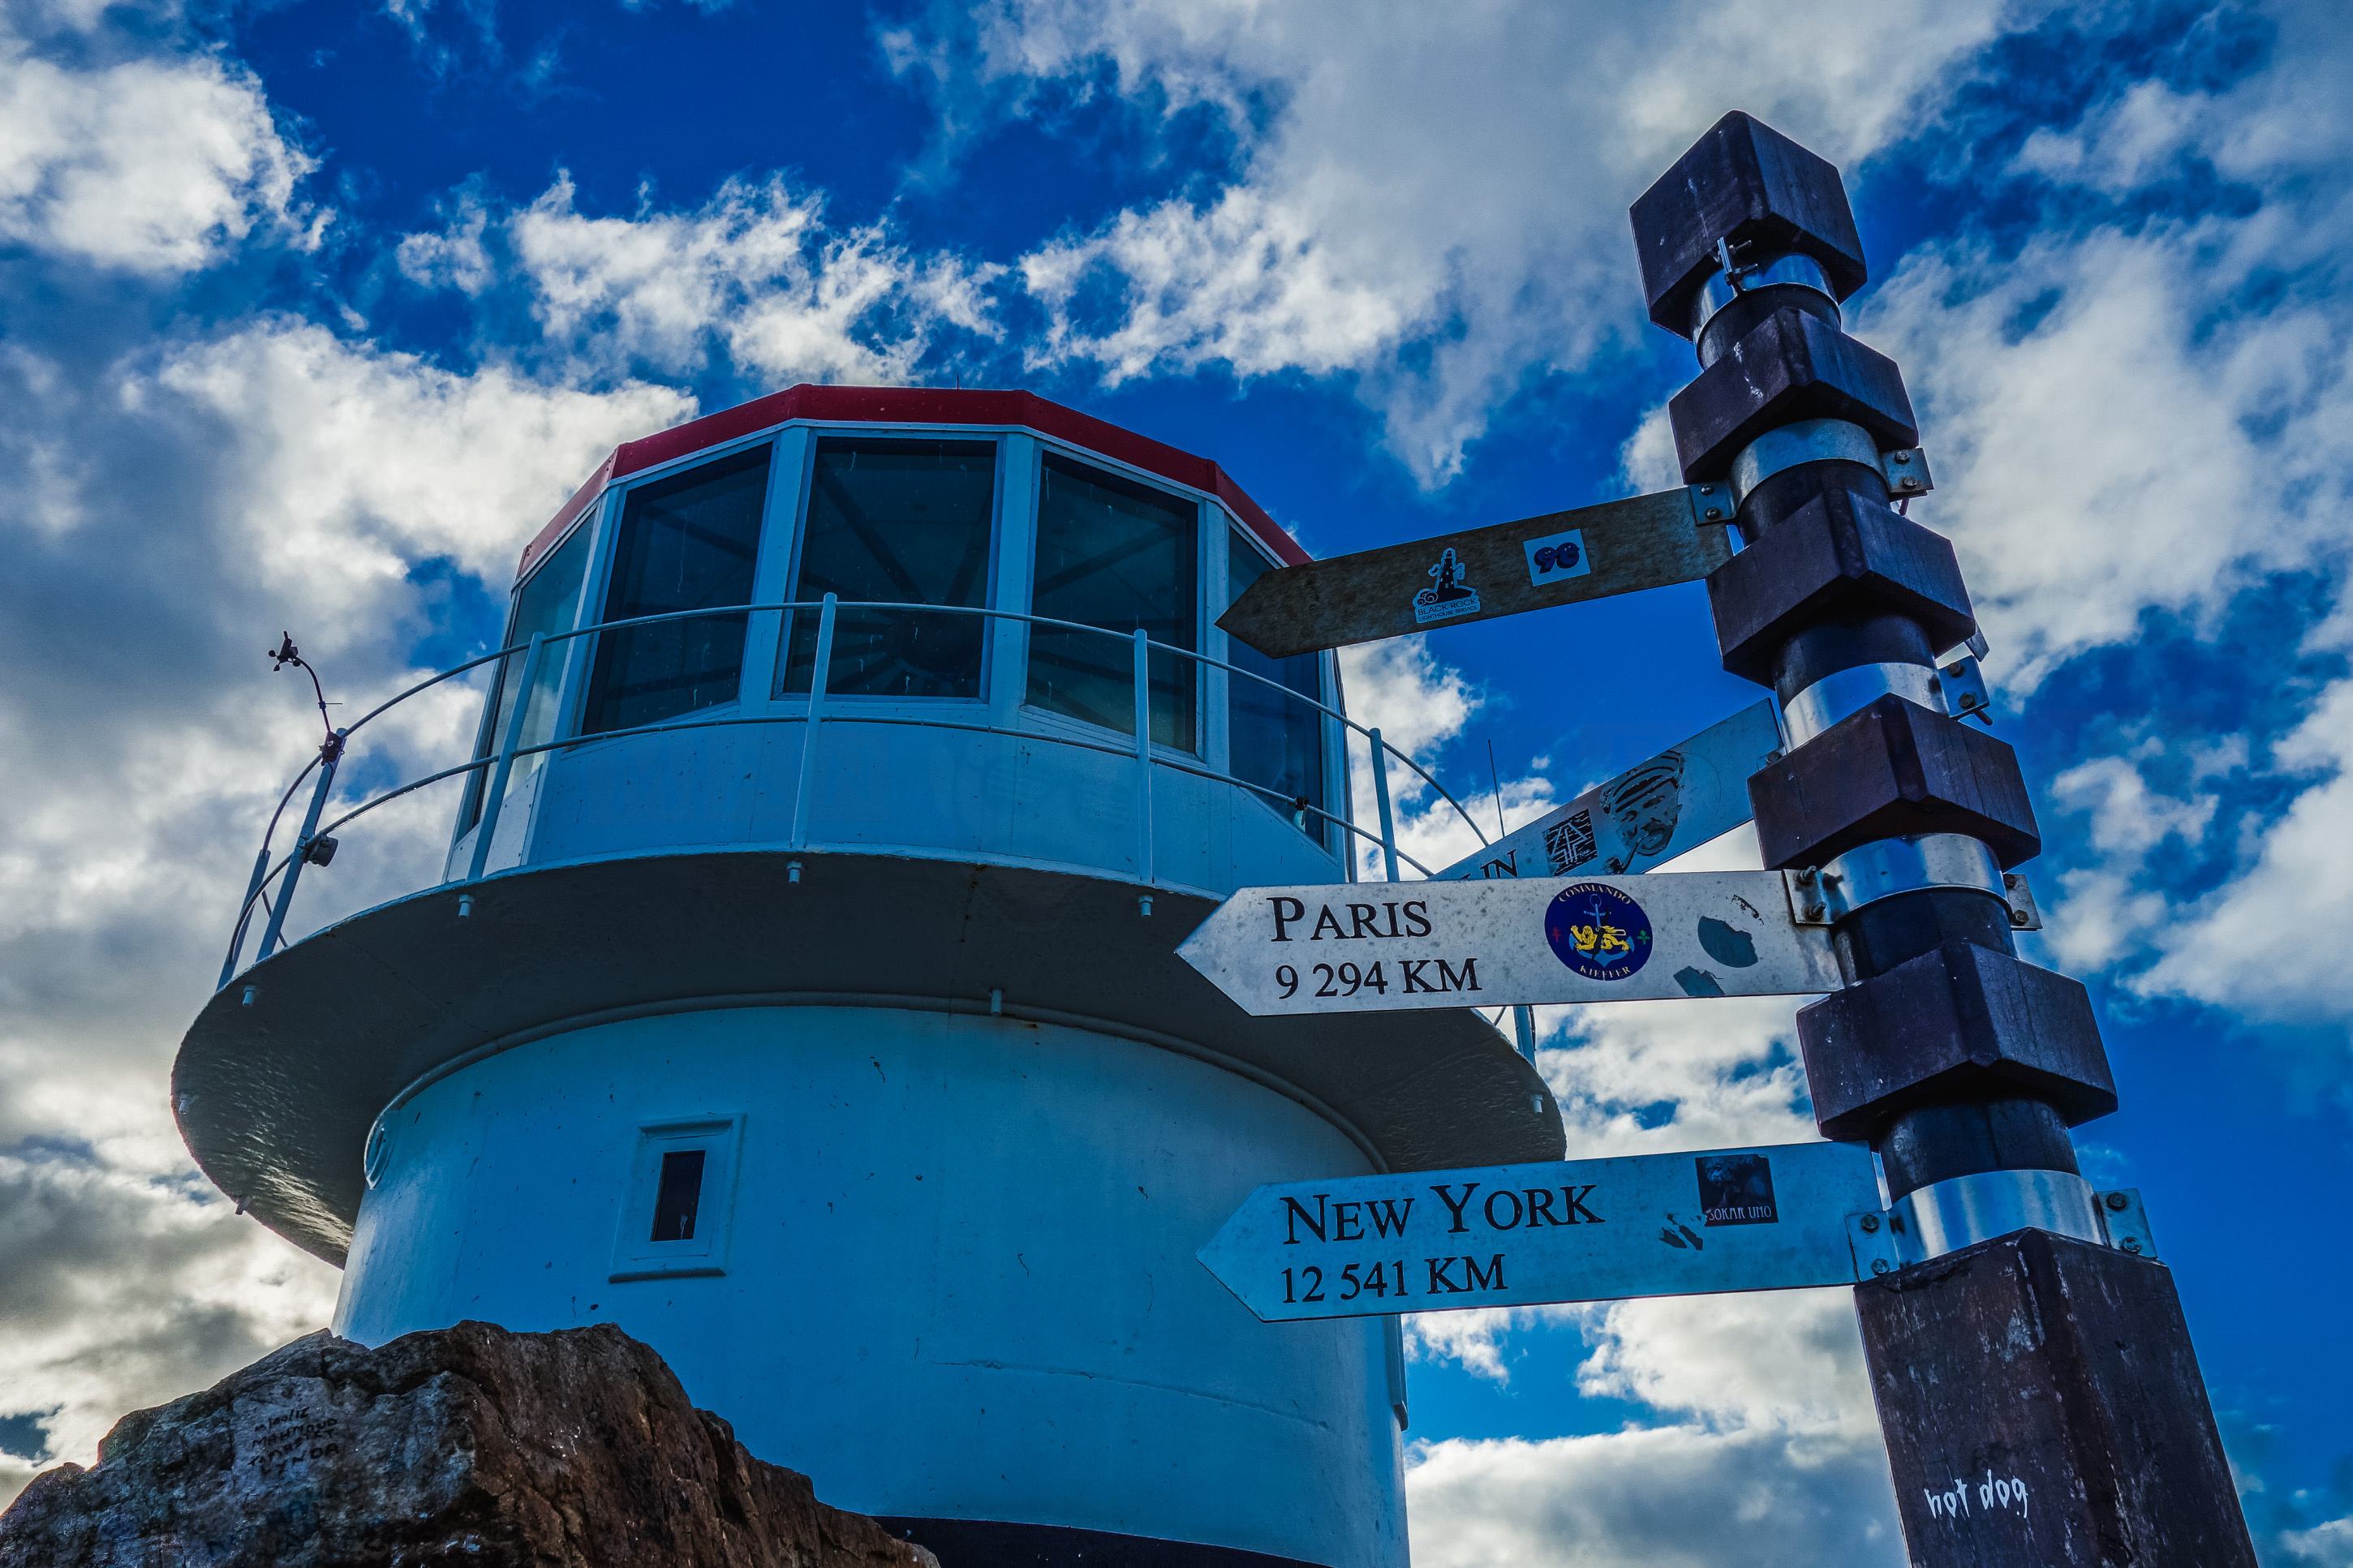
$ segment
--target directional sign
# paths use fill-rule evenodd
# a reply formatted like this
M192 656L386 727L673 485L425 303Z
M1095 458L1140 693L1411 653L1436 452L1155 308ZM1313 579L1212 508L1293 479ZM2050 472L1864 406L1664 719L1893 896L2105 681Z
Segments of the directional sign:
M1756 703L1683 742L1595 787L1473 855L1433 874L1437 879L1566 876L1586 869L1610 875L1641 871L1734 828L1751 818L1746 780L1780 755L1781 738L1770 700Z
M1852 1284L1899 1264L1867 1145L1822 1142L1431 1172L1260 1186L1198 1257L1262 1321L1628 1298Z
M1830 992L1841 984L1826 928L1795 924L1780 872L1762 871L1262 887L1240 889L1218 908L1178 950L1178 954L1253 1016Z
M1272 571L1257 578L1216 625L1271 658L1289 656L1704 578L1729 559L1729 487L1718 482L1723 512L1711 521L1699 486L1631 498Z

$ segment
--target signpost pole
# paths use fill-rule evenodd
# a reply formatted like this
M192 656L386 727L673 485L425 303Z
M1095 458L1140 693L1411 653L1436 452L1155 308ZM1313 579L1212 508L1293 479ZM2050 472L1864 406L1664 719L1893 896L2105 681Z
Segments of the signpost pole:
M2069 1128L2115 1109L2115 1089L2084 987L2017 958L2001 873L2041 847L2013 751L1947 710L1936 655L1977 637L1952 546L1890 504L1926 488L1913 412L1896 365L1842 332L1839 304L1866 280L1861 246L1837 169L1743 113L1726 115L1633 205L1631 215L1651 319L1694 342L1702 374L1669 404L1685 483L1727 487L1746 547L1706 577L1725 669L1774 689L1791 748L1748 782L1765 865L1795 873L1811 915L1827 917L1843 986L1799 1012L1799 1034L1819 1124L1827 1137L1871 1143L1921 1260L1857 1288L1858 1318L1915 1568L2166 1563L2253 1568L2253 1554L2169 1272L2152 1258L2105 1246L2102 1208L2079 1173Z

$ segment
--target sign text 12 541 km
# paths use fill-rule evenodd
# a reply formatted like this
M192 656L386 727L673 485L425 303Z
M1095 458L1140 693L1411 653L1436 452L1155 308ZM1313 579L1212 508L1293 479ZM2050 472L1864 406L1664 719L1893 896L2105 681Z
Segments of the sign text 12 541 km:
M1851 1284L1894 1266L1894 1240L1880 1216L1879 1187L1870 1150L1862 1144L1827 1142L1286 1183L1258 1188L1198 1256L1256 1316L1266 1321L1652 1296Z
M1841 983L1826 930L1794 923L1779 872L1663 873L1641 876L1309 885L1241 889L1212 913L1178 950L1181 957L1255 1016L1439 1007L1825 993Z

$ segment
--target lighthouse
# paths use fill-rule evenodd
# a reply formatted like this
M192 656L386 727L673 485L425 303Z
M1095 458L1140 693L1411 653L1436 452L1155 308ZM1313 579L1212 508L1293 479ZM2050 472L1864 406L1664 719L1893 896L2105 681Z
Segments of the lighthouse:
M523 550L500 651L470 668L488 688L474 747L402 784L441 792L455 815L446 862L391 901L301 936L302 888L396 791L337 786L371 739L360 722L315 765L303 826L265 848L221 984L186 1034L173 1075L178 1123L205 1173L277 1234L344 1270L334 1331L369 1344L473 1318L531 1331L610 1321L654 1347L756 1455L807 1471L827 1501L877 1516L954 1564L1172 1563L1403 1568L1404 1361L1395 1316L1261 1324L1194 1256L1260 1184L1561 1157L1560 1118L1534 1068L1476 1011L1250 1018L1176 956L1176 946L1237 888L1351 880L1370 831L1350 814L1350 768L1377 754L1348 719L1332 655L1267 659L1213 624L1253 578L1306 557L1218 465L1024 393L799 386L617 447Z

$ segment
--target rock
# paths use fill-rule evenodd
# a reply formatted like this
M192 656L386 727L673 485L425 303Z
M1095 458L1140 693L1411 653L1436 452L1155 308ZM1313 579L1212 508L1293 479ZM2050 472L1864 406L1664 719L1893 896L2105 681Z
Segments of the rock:
M610 1325L530 1334L470 1321L369 1349L322 1331L295 1342L206 1391L121 1419L102 1442L95 1468L67 1464L38 1476L0 1518L0 1568L411 1568L453 1564L498 1568L938 1568L936 1558L866 1518L818 1503L807 1477L750 1456L724 1420L695 1407L657 1352Z

